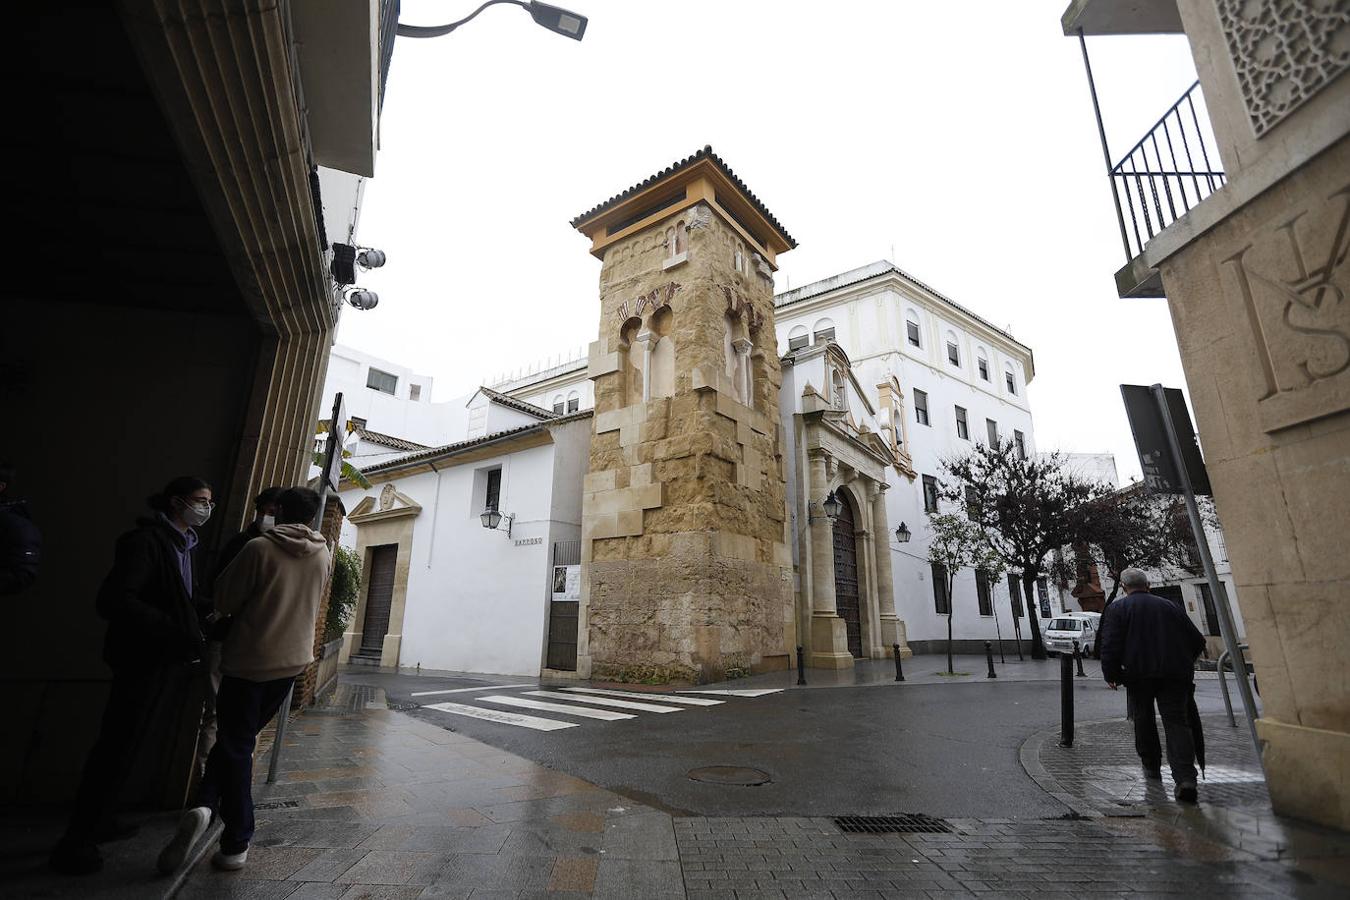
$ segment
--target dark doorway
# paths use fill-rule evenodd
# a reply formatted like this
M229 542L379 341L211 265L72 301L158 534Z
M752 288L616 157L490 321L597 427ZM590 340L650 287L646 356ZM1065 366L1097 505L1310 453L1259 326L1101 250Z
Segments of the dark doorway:
M579 611L579 600L575 599L577 578L580 564L580 540L554 542L553 546L552 597L549 607L546 668L564 671L575 671L577 667Z
M1171 585L1167 586L1150 586L1149 592L1172 601L1184 609L1185 605L1181 587L1178 585Z
M397 552L397 545L382 545L372 548L365 616L362 633L361 648L362 655L381 655L383 648L383 642L389 627Z
M834 523L833 532L833 544L835 568L835 588L837 613L846 623L848 649L855 658L862 658L859 590L857 568L857 548L854 517L850 500L840 492L840 512Z
M1221 631L1214 599L1209 585L1204 582L1198 585L1204 607L1207 633L1211 636L1221 636ZM1221 595L1223 602L1227 602L1226 591L1226 586L1220 582Z

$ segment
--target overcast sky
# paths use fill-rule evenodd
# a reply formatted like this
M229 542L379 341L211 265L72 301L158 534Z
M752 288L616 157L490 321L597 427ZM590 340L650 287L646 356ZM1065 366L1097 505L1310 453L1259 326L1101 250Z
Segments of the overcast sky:
M433 376L436 401L455 397L504 372L576 352L597 337L599 264L569 219L709 143L799 241L799 248L779 257L778 291L885 258L1012 333L1035 352L1036 376L1029 389L1038 448L1113 452L1125 479L1139 471L1118 388L1119 383L1184 385L1165 300L1118 300L1111 275L1125 262L1078 44L1059 31L1066 0L991 0L956 3L913 0L565 0L591 19L582 43L548 33L519 8L495 6L448 37L397 40L383 113L376 178L368 183L357 240L388 252L389 265L359 279L382 297L376 311L345 311L338 340ZM1090 39L1089 44L1114 159L1138 139L1196 78L1183 37ZM467 15L479 0L403 0L403 22L434 25Z

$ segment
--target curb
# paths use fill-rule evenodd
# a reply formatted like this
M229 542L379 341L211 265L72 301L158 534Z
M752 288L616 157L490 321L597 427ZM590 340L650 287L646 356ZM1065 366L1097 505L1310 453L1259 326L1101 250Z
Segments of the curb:
M1019 762L1028 775L1046 792L1069 808L1076 815L1091 819L1107 818L1110 814L1093 805L1087 800L1069 792L1047 771L1040 761L1041 750L1049 739L1058 740L1058 729L1048 729L1032 734L1019 748ZM1109 718L1074 723L1075 727L1105 724L1118 720Z

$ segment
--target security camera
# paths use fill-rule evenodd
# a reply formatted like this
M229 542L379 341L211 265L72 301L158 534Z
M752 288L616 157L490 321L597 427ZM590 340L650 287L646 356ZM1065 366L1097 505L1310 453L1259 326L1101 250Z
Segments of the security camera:
M380 250L367 248L360 251L356 257L356 261L362 268L367 270L381 267L385 265L387 258L386 253Z
M372 291L363 289L359 289L349 293L346 298L347 301L350 305L359 310L369 310L375 308L379 301L378 295Z

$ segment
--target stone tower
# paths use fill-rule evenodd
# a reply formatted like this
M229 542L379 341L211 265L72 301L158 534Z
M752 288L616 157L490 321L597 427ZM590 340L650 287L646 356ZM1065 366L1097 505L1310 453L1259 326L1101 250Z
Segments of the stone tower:
M590 352L589 373L595 385L594 433L583 502L582 587L578 642L578 674L618 680L717 680L727 675L786 667L793 608L792 560L787 532L779 406L780 372L774 325L773 283L776 255L796 246L792 238L710 147L706 148L581 215L571 224L592 240L591 252L602 260L600 333Z

